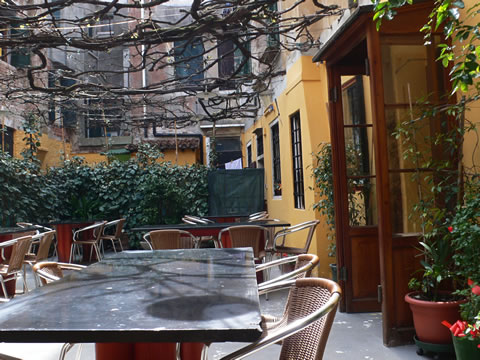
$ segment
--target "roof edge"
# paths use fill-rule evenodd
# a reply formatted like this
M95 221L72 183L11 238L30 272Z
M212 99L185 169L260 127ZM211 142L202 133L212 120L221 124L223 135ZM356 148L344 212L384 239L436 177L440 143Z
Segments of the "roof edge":
M322 61L322 56L333 44L352 24L354 22L363 14L373 11L374 7L373 3L368 5L360 5L350 16L332 35L328 40L324 43L313 57L311 62L317 62Z

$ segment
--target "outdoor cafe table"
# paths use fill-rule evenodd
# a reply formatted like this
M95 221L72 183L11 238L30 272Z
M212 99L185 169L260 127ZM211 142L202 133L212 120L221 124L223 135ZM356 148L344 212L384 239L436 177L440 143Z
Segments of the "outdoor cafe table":
M259 302L252 251L248 248L224 249L195 249L144 251L125 251L73 273L58 281L31 291L28 295L15 298L0 307L0 338L4 342L97 342L97 359L137 360L155 358L139 353L137 343L182 342L197 342L204 343L229 341L242 342L252 342L261 336ZM100 351L103 345L112 350L117 345L122 348L121 354L108 351ZM158 359L168 359L160 350Z
M147 225L131 229L134 231L146 233L154 230L171 229L179 229L189 231L195 236L217 236L221 230L231 226L248 225L256 225L268 228L283 227L287 227L291 224L282 220L264 220L251 222L244 220L245 221L233 222L219 222L204 224L189 224L181 223L183 224L153 225ZM228 244L229 239L228 237L225 247L232 247Z
M73 241L73 230L81 228L91 225L96 221L92 220L63 220L65 221L50 222L47 226L54 226L56 230L57 243L57 247L58 261L63 262L69 262L70 260L71 245Z

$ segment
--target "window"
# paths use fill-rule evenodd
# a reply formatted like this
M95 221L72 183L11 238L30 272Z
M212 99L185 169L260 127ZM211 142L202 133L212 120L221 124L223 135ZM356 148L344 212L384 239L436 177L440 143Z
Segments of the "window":
M281 183L281 175L280 152L280 147L279 128L278 121L274 121L276 122L271 126L272 151L273 185L273 192L274 196L282 196Z
M257 158L263 158L264 151L263 146L263 137L261 132L259 133L258 133L256 137L257 153Z
M26 48L16 48L12 49L10 57L10 64L15 67L22 68L26 67L30 65L30 51ZM13 23L13 27L10 30L10 35L12 39L16 39L30 36L29 35L29 32L30 31L20 28L26 24L18 22L20 23Z
M60 101L59 99L52 96L49 101L48 108L48 115L49 123L54 124L57 120L60 125L63 121L63 126L72 128L76 126L77 121L76 108L75 103L71 100L64 100ZM77 82L74 79L66 77L59 76L56 70L48 71L48 88L61 87L68 87L73 85Z
M300 117L300 113L298 112L290 116L292 149L293 167L294 193L294 204L295 208L300 209L305 209L304 189L303 170L302 145L301 138Z
M177 41L174 43L175 73L176 77L188 81L194 80L195 81L200 81L204 79L203 68L203 59L204 47L201 39L199 38L192 41Z
M445 113L439 112L434 116L422 117L424 106L423 102L417 103L416 99L427 99L429 104L441 105L448 101L448 97L443 95L449 93L442 65L434 60L440 55L440 49L436 46L443 41L439 35L434 35L430 45L425 45L422 37L412 36L386 37L382 40L381 49L384 86L384 102L387 137L390 193L392 228L393 234L415 234L422 231L420 217L413 205L421 202L434 201L439 204L451 205L443 194L434 194L431 189L438 185L439 177L432 167L428 160L432 158L434 163L448 160L452 167L442 169L442 183L452 185L451 181L456 183L457 178L449 175L456 172L456 155L445 148L441 140L438 144L435 137L450 132L449 121ZM409 133L412 137L406 145L403 138L398 139L394 133L399 125L412 119L417 119L414 124L414 132ZM414 142L422 157L404 157L406 146L410 146ZM416 181L411 181L414 175Z
M87 106L85 124L85 138L120 136L120 131L118 124L122 117L121 114L122 114L120 105L116 102L105 99L103 100L87 100L86 104Z
M218 48L219 68L219 78L228 78L237 71L238 68L246 59L241 50L236 46L232 40L228 40L219 44ZM248 58L246 62L238 72L236 75L246 75L250 73L250 62ZM245 47L250 52L250 42L242 42L241 46Z
M101 38L106 38L110 37L114 35L113 24L112 25L113 16L109 15L106 16L100 20L100 26L96 28L96 35Z
M231 161L236 160L242 157L241 142L239 137L217 137L215 143L215 150L217 154L217 164L219 164L219 167L224 168L225 163L227 163Z
M273 17L272 17L267 20L270 25L270 30L267 39L267 47L270 48L278 49L280 45L279 30L278 24ZM272 3L274 4L269 5L269 13L272 14L276 14L278 9L277 7L277 3Z
M0 126L0 152L4 152L10 154L10 156L13 156L13 129L9 127L2 128L1 124Z
M76 116L75 105L73 101L67 100L62 103L60 111L63 118L63 127L74 127L76 124ZM60 87L69 87L75 84L76 82L74 79L61 77L60 80Z
M252 163L252 148L251 143L252 142L248 143L246 148L247 150L247 167L250 167Z

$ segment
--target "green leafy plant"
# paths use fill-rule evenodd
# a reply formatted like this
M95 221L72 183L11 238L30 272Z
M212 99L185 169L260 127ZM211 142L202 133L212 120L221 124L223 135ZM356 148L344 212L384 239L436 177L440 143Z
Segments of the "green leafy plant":
M62 166L50 168L45 171L32 171L32 164L30 160L12 158L6 154L0 154L0 199L2 203L0 210L1 226L13 226L18 220L38 223L47 223L53 220L80 219L103 219L108 220L123 217L127 219L125 227L132 246L137 246L141 235L130 231L134 227L155 223L179 223L183 214L192 213L203 215L208 212L208 204L207 167L199 165L177 166L167 162L156 162L161 153L147 146L139 156L125 162L113 161L109 164L103 163L90 166L84 163L83 159L78 157L65 161Z
M99 209L102 203L97 199L91 198L87 196L73 196L70 202L71 210L71 215L73 219L78 220L97 220L101 213Z
M332 151L330 142L321 145L317 153L313 154L315 158L315 166L312 170L312 175L314 178L316 192L320 198L317 202L313 204L313 209L318 211L325 217L328 230L327 236L329 241L328 250L328 257L336 257L335 226L335 207L333 181L332 156Z

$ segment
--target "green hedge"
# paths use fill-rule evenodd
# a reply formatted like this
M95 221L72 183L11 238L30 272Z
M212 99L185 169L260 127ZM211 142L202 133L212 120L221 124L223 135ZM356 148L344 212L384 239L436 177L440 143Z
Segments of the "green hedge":
M1 203L0 216L1 226L12 226L19 221L38 223L47 223L54 220L79 219L103 219L108 220L126 216L126 230L145 224L178 223L185 213L203 215L208 212L207 168L199 165L176 166L169 163L157 163L153 159L141 156L126 162L114 161L108 164L102 163L95 166L86 165L81 158L65 161L63 165L41 172L35 162L12 158L7 155L0 154L0 197Z

